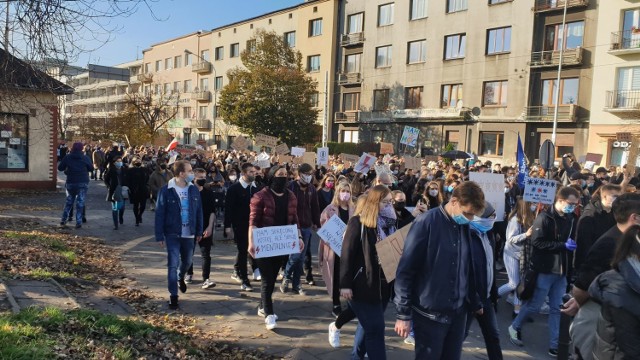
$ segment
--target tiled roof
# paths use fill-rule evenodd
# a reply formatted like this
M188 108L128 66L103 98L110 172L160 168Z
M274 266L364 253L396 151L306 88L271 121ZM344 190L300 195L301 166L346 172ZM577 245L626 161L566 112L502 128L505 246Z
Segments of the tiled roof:
M7 53L4 49L0 49L0 89L9 90L18 90L37 91L50 92L57 95L71 94L75 91L72 87L68 86L12 55Z

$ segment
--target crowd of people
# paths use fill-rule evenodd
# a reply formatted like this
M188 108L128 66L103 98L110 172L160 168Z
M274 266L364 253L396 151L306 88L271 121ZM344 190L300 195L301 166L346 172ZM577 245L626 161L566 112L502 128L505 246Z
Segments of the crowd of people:
M513 322L505 332L513 345L524 346L523 332L530 315L548 310L549 355L558 355L561 312L574 318L570 331L575 353L580 359L640 359L640 194L635 191L640 182L633 170L619 167L585 169L572 153L564 155L558 167L548 170L531 163L525 175L515 167L478 161L423 161L418 169L407 168L400 156L379 156L375 166L365 173L354 172L354 165L334 154L326 165L281 163L277 155L270 156L269 167L257 167L256 152L218 151L211 153L176 154L161 148L115 146L106 150L76 142L57 167L67 175L67 197L60 225L73 221L72 211L76 203L75 226L79 229L86 220L84 200L90 179L105 181L115 230L124 223L125 201L131 202L136 225L140 224L148 201L155 214L155 239L167 248L169 307L177 310L180 296L193 281L193 251L198 244L202 255L202 289L217 286L210 277L212 236L219 223L226 237L234 239L238 249L232 276L242 291L253 291L251 280L260 281L261 300L257 312L269 330L276 328L278 319L272 298L273 291L305 296L305 286L317 285L313 269L316 260L327 288L335 321L327 325L329 346L340 347L340 329L351 320L358 319L352 359L386 359L384 311L392 303L396 310L395 331L414 347L416 359L459 359L473 318L479 322L489 359L502 359L501 339L495 312L499 297L513 305ZM294 224L298 230L300 254L257 258L253 229ZM384 274L375 245L405 226L410 226L395 277ZM503 174L505 216L499 219L480 186L468 178L472 172ZM336 253L322 240L315 259L310 244L313 234L335 215L346 224L341 253ZM556 197L552 205L525 201L522 176L554 179L557 183ZM509 282L496 284L496 272L505 268Z

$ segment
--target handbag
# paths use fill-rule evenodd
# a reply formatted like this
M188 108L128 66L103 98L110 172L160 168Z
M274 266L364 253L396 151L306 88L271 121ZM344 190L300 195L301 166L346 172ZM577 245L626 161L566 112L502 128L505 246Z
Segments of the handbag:
M527 300L532 297L535 290L538 273L530 267L527 267L524 272L521 276L521 279L516 290L518 297L522 300Z

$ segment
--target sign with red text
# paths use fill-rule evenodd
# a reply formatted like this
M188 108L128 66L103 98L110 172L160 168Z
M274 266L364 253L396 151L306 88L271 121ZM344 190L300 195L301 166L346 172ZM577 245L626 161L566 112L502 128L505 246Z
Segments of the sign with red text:
M255 258L263 258L300 253L300 246L297 225L288 225L286 226L275 226L253 229L253 242L255 250Z
M525 180L525 188L523 197L525 201L536 203L540 203L552 205L554 203L555 199L557 184L556 180L549 180L541 178L533 178L527 177Z

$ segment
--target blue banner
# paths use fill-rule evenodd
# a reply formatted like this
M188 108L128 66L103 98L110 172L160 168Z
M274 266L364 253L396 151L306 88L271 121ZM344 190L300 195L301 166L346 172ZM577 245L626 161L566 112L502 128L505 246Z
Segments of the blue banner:
M523 189L524 187L524 181L528 171L527 168L526 158L524 152L523 147L519 133L518 133L517 156L518 170L517 181L520 188Z

